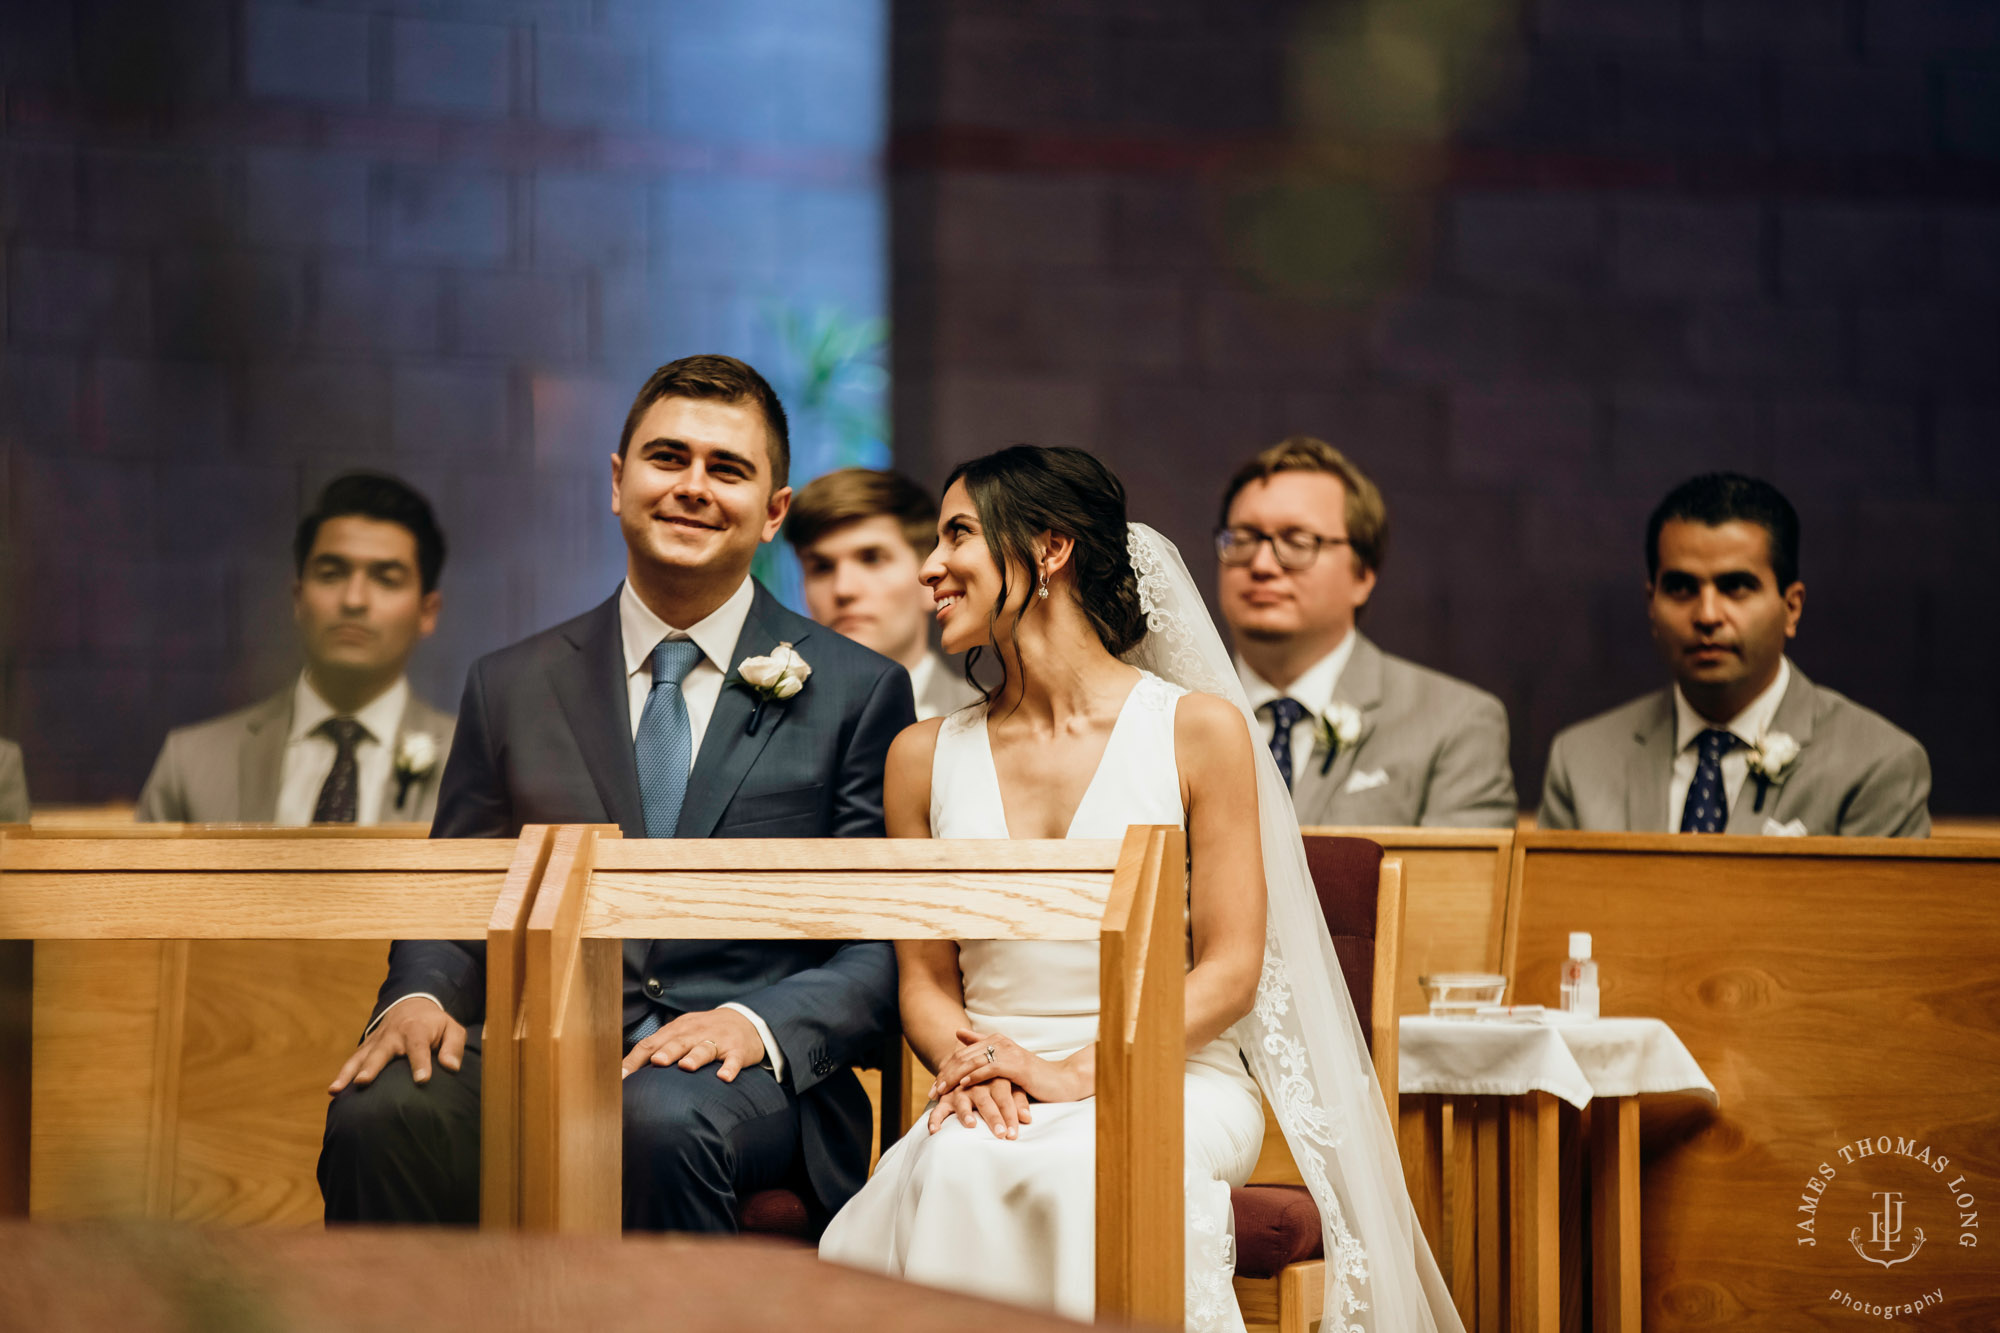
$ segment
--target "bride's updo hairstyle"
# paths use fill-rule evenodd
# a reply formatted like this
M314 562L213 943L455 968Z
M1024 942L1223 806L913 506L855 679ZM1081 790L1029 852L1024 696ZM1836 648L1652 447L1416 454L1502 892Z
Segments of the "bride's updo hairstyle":
M1030 582L1019 600L1023 615L1034 598L1035 538L1046 531L1071 538L1075 599L1107 651L1121 657L1144 638L1146 624L1127 547L1126 495L1122 483L1096 458L1083 450L1016 445L961 464L948 477L944 488L963 480L1002 580L991 623L997 628L1001 614L1016 600L1011 577L1024 572ZM971 679L976 648L968 653L967 676ZM1011 627L1017 650L1019 617Z

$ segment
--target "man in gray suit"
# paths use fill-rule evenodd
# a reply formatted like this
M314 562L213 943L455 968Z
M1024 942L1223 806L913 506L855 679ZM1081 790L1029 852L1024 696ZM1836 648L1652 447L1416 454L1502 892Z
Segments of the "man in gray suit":
M0 823L26 823L30 817L30 804L21 749L18 744L10 740L0 739Z
M815 621L903 665L911 676L918 720L946 715L979 700L979 694L931 644L930 626L937 610L931 593L917 575L937 543L938 504L915 482L895 472L850 468L823 474L796 494L783 532L800 559L807 609Z
M1252 706L1269 727L1268 740L1304 825L1485 827L1512 828L1517 818L1506 714L1498 698L1467 684L1380 651L1356 626L1375 584L1386 546L1387 514L1380 492L1360 469L1324 441L1296 435L1266 450L1238 471L1225 492L1216 544L1221 567L1219 604L1234 633L1239 674Z
M1799 521L1790 503L1769 483L1733 474L1708 474L1681 484L1654 511L1647 529L1648 609L1653 635L1676 684L1562 731L1552 746L1538 822L1543 829L1928 837L1930 770L1923 746L1881 716L1814 682L1786 658L1785 645L1797 632L1806 592L1798 574Z
M137 816L141 821L304 824L430 822L456 719L414 695L405 673L414 648L435 629L441 599L437 584L445 554L445 542L425 498L397 479L354 473L329 483L295 537L294 614L306 663L298 678L279 693L242 711L171 731L139 798Z

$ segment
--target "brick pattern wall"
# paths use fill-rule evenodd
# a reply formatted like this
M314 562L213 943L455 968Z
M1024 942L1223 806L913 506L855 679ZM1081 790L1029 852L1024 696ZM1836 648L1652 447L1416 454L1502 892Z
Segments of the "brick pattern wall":
M935 478L957 459L1020 439L1098 449L1127 479L1136 513L1170 533L1203 571L1217 490L1241 458L1288 432L1319 433L1352 452L1385 486L1395 536L1367 630L1388 648L1493 689L1510 708L1517 782L1532 806L1555 730L1663 682L1642 619L1642 521L1669 485L1701 469L1738 468L1774 479L1802 510L1808 606L1795 656L1808 673L1889 715L1930 747L1939 812L2000 809L2000 624L1992 585L2000 539L2000 9L1974 0L1554 0L1525 4L1293 3L1078 6L1036 2L899 6L893 108L895 384L899 459ZM1396 83L1411 54L1434 82ZM1354 57L1393 48L1404 66Z
M0 12L0 731L24 742L38 804L134 796L167 727L251 702L297 669L289 616L289 537L303 507L329 476L358 465L393 470L430 495L451 542L441 627L412 670L420 693L451 708L472 657L596 604L623 573L605 466L634 389L652 366L692 351L731 351L785 378L774 304L870 318L886 309L882 167L888 41L881 0L723 6L668 0L39 0Z

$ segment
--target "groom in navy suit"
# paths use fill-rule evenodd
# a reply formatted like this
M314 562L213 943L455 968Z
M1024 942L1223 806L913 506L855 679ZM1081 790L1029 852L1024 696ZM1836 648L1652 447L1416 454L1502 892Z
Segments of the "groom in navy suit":
M476 662L469 675L431 833L437 837L512 837L527 823L618 823L627 837L883 836L882 775L889 744L914 718L910 680L902 667L783 608L748 576L755 551L779 532L790 502L785 411L756 370L727 356L694 356L660 368L639 392L612 463L613 502L628 548L628 578L598 609ZM624 1211L628 1229L734 1231L737 1199L758 1189L791 1184L830 1214L862 1185L869 1159L871 1108L850 1067L895 1023L896 967L889 944L758 941L633 942L625 950ZM329 1222L477 1222L479 1098L485 957L481 942L397 941L368 1033L334 1082L318 1176ZM745 659L769 655L789 642L811 671L796 695L762 702L737 670Z

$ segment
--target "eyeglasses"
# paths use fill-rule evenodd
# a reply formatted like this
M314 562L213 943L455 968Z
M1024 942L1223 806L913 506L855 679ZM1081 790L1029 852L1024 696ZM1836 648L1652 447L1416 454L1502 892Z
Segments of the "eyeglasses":
M1215 532L1215 547L1218 558L1224 566L1241 567L1253 563L1260 545L1269 541L1277 563L1286 571L1301 571L1312 565L1323 547L1349 545L1349 538L1325 536L1294 527L1271 535L1252 527L1226 527Z

